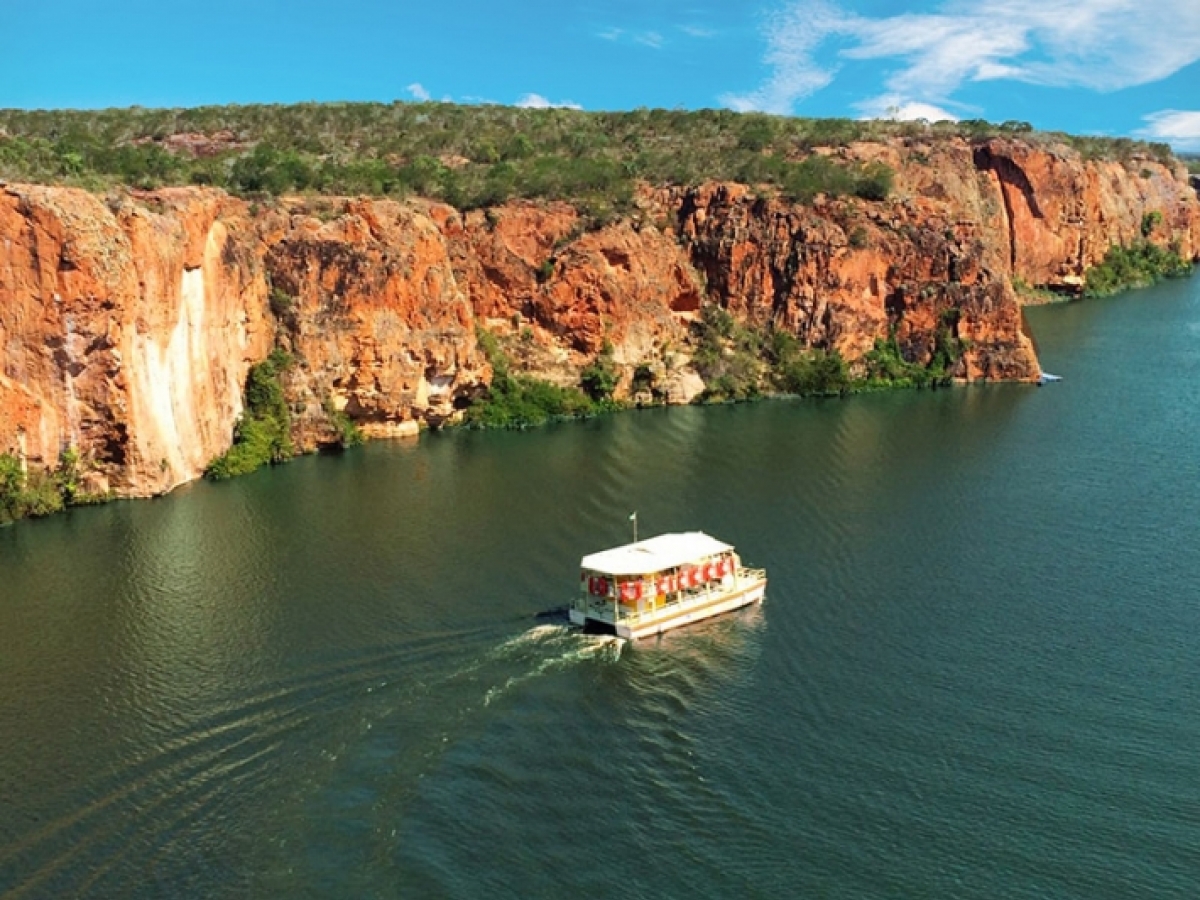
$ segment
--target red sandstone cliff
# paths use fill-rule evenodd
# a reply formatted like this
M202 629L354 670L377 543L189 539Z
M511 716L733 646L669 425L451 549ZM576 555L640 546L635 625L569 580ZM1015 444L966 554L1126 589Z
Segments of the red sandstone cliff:
M1078 288L1087 269L1100 262L1112 244L1127 245L1142 236L1143 215L1157 211L1163 220L1153 228L1149 238L1163 247L1177 240L1182 255L1192 260L1200 251L1200 218L1197 214L1197 197L1181 164L1171 169L1150 158L1136 158L1125 164L1113 161L1096 161L1082 164L1078 154L1063 147L1036 149L1019 141L995 139L974 149L974 161L1003 199L1002 224L1007 231L1012 275L1036 286Z
M472 307L455 277L445 237L420 204L361 200L345 202L335 219L325 222L301 212L273 212L260 244L273 288L291 301L281 316L279 340L299 362L288 375L287 386L302 447L330 441L328 407L350 416L369 438L417 434L418 422L436 426L454 417L456 400L481 386L486 365L476 347Z
M1157 213L1149 238L1194 259L1200 249L1200 205L1183 172L1150 159L1089 163L1069 148L1016 141L908 141L853 146L836 152L859 161L882 160L896 171L895 191L887 201L821 198L803 207L734 183L641 191L637 214L592 231L569 204L517 202L467 214L429 201L348 200L280 201L261 209L209 189L172 189L105 200L79 190L12 185L0 189L0 452L15 452L32 465L52 465L63 448L74 447L88 464L90 487L130 495L156 494L194 477L228 445L248 367L279 343L298 360L286 378L297 438L308 449L333 438L330 410L343 411L373 436L398 435L450 421L491 376L474 338L477 324L514 336L519 365L566 384L607 344L628 382L635 366L652 368L671 399L686 401L702 386L688 364L689 325L704 303L718 303L744 319L791 330L804 344L838 350L852 364L890 332L915 362L930 358L938 326L950 320L969 348L954 374L959 378L1032 380L1039 372L1011 281L1061 288L1075 287L1111 245L1141 238L1147 213Z
M158 493L197 476L210 457L230 442L229 427L242 409L241 391L248 363L269 350L273 334L264 319L266 291L242 205L216 193L167 189L140 203L125 198L109 204L83 191L9 185L0 196L0 449L15 450L32 465L54 465L62 449L74 446L91 465L88 488L128 494Z

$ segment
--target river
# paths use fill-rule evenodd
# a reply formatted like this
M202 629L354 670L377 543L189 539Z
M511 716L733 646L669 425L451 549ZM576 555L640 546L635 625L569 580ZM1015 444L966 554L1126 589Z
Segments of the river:
M0 529L0 898L482 897L1192 898L1200 870L1200 278L1113 298L1030 310L1043 366L1065 379L1049 386L999 385L865 395L842 400L642 411L522 433L448 433L307 459L225 484L194 484L160 500L118 503ZM700 528L735 544L746 562L769 569L767 600L759 607L638 645L569 633L554 615L576 588L580 555L626 540L634 509L643 534Z

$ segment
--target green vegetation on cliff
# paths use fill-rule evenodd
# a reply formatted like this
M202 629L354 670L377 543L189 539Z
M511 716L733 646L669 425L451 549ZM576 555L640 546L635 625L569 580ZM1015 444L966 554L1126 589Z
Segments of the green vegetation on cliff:
M935 387L950 384L952 370L970 343L955 335L960 313L957 308L951 308L942 313L934 338L934 346L928 362L924 365L908 360L904 355L897 338L896 329L892 328L887 339L876 338L873 349L864 356L865 378L857 384L865 388L886 387Z
M228 451L210 462L205 471L206 478L219 480L250 473L267 464L276 464L286 461L295 455L290 434L290 414L281 383L282 374L292 365L292 358L284 351L276 349L267 359L251 367L247 377L245 392L245 412L235 426L232 445Z
M890 190L891 173L881 164L867 166L810 155L815 146L839 146L868 136L873 127L848 120L788 119L710 110L689 113L660 110L608 113L442 104L364 103L199 108L190 110L0 111L0 177L101 188L117 184L146 188L190 183L219 186L248 197L299 192L428 196L465 208L496 204L515 197L571 200L592 216L602 218L628 207L637 179L659 184L694 184L713 178L774 185L793 198L804 201L821 192L881 199Z
M551 421L582 418L617 409L621 406L610 399L616 380L610 350L601 353L600 358L584 370L581 387L565 387L532 377L512 373L511 361L494 334L480 327L476 333L479 345L493 368L493 379L486 392L465 411L464 424L475 428L502 428L519 429L541 425Z
M336 436L333 447L344 450L365 443L365 438L361 430L350 417L344 411L337 409L330 399L325 404L324 409L330 425Z
M628 206L637 180L658 184L692 185L715 178L770 185L804 202L818 193L857 195L870 200L887 197L892 173L882 164L865 165L811 151L894 137L983 139L1014 134L1025 140L1072 140L1086 155L1125 159L1139 153L1170 159L1169 147L1120 139L1033 135L1025 122L926 123L792 118L718 110L679 111L642 109L618 113L593 113L574 110L395 102L204 107L192 109L114 109L94 111L0 111L0 179L73 184L98 189L119 185L147 188L206 183L248 196L301 192L382 195L414 194L442 199L461 208L495 204L515 197L569 199L593 217L603 218Z
M691 364L707 385L695 401L699 403L739 402L774 395L825 397L890 387L933 387L950 382L952 370L968 344L955 336L959 310L952 308L943 313L932 352L927 363L909 361L895 335L877 343L856 374L836 350L804 347L794 335L784 330L741 322L721 306L705 305L691 335ZM576 419L624 408L625 404L611 399L621 375L607 343L595 360L583 369L579 386L563 386L514 372L514 364L498 336L482 328L477 329L478 344L494 369L491 386L465 412L464 425L477 428L528 428L559 420ZM630 392L663 401L663 395L655 393L655 374L644 364L633 371Z
M612 344L606 341L596 359L581 371L580 386L592 401L599 402L610 400L619 380L619 375L613 357Z
M1182 277L1191 273L1192 267L1176 250L1160 247L1143 238L1128 247L1112 246L1101 263L1086 271L1084 297L1104 297L1132 288L1149 286L1165 278ZM1154 223L1143 220L1143 233L1153 229Z
M708 305L703 308L700 319L693 327L694 350L691 362L705 383L706 389L699 399L703 401L736 401L756 398L762 394L767 365L764 356L766 345L766 335L758 329L738 321L725 309L716 305Z
M804 349L797 339L789 332L772 330L767 348L767 359L771 367L771 381L774 388L785 393L804 397L811 396L833 396L845 393L854 387L846 362L838 351L818 348Z
M738 322L728 311L716 306L707 306L694 327L695 350L693 364L707 385L700 402L748 400L773 392L804 397L829 396L888 387L932 387L949 383L952 371L968 344L956 336L959 313L955 307L944 312L937 328L933 350L925 364L907 359L893 329L887 339L878 339L873 349L864 356L862 373L856 376L837 350L803 347L794 334L773 328L760 329Z
M0 454L0 525L24 518L47 516L71 506L93 505L108 500L108 495L88 493L82 489L79 455L72 449L66 449L61 455L56 469L23 471L19 459L10 453Z

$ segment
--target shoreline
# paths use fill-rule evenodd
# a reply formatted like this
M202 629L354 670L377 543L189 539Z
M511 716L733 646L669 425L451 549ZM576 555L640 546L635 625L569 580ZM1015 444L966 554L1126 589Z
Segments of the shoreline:
M925 385L888 383L862 384L838 394L804 395L779 392L744 398L711 400L682 404L662 403L615 406L587 415L553 417L539 423L504 427L455 423L436 428L422 428L416 434L368 438L347 446L331 444L296 453L286 458L228 478L212 478L203 473L173 486L169 490L149 495L129 495L113 494L103 497L91 496L75 501L65 501L56 509L6 519L0 515L0 530L24 522L58 517L74 510L120 502L154 500L174 495L178 491L204 482L217 483L247 477L264 468L273 469L301 459L318 456L337 457L369 445L396 444L416 444L437 436L463 433L514 432L535 431L549 426L577 424L628 413L757 405L763 403L843 402L862 397L889 393L971 389L977 387L1038 387L1036 382L998 381L976 382L956 380L943 384Z
M1033 381L976 381L952 378L922 384L908 382L861 379L836 392L803 394L784 392L766 392L747 397L695 400L688 403L631 403L627 401L608 401L610 405L586 414L549 416L544 421L498 426L461 421L434 428L421 426L415 433L373 438L359 432L359 438L348 442L318 445L269 464L285 465L292 460L315 455L335 456L352 450L355 446L385 442L418 442L426 435L471 431L529 431L549 425L579 422L629 412L689 407L730 406L767 402L840 401L859 396L896 392L971 388L975 386L1020 385L1044 387L1046 372L1039 370L1039 378ZM166 491L147 495L124 495L113 493L105 496L82 493L77 497L66 498L55 508L17 516L5 515L10 498L5 496L4 465L11 455L0 453L0 528L15 525L21 521L47 518L79 508L102 505L120 501L154 499L171 495L180 488L202 481L218 481L204 473L174 485ZM1083 295L1063 296L1041 303L1028 303L1024 305L1039 308L1121 296L1151 287L1165 278L1150 283L1127 286L1113 293L1098 297ZM60 470L40 470L45 481L63 477ZM1187 275L1169 277L1194 278L1198 267L1193 266ZM244 477L257 469L231 476Z

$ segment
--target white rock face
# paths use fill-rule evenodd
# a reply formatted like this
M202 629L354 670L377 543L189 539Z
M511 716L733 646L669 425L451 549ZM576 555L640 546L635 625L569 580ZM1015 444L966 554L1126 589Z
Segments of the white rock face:
M228 363L242 358L247 341L241 317L226 319L219 313L229 305L227 297L212 297L206 272L219 256L221 242L216 232L210 233L203 267L182 270L177 296L141 298L141 302L169 310L174 306L174 325L168 333L138 329L133 334L127 364L133 421L137 423L137 444L141 459L151 467L157 465L162 476L157 489L163 492L200 476L208 462L227 447L233 423L242 412L242 385L235 366Z
M705 390L705 384L702 378L693 370L687 369L672 374L665 387L668 403L675 405L685 405L690 403Z

